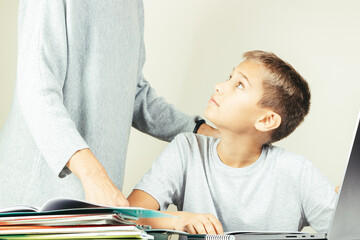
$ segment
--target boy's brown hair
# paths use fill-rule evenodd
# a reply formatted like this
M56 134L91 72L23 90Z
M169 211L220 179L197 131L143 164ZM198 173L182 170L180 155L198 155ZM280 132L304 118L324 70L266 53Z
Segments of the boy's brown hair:
M262 107L271 109L281 116L281 125L271 133L270 142L278 141L286 137L294 131L300 124L309 111L311 95L309 87L304 78L290 65L272 53L261 51L250 51L243 54L244 59L260 64L264 69L263 87L264 91L263 95L258 104Z

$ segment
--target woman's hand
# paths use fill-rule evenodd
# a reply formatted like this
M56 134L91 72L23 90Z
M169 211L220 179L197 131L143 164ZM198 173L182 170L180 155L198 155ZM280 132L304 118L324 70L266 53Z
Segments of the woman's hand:
M103 205L116 206L124 207L128 207L129 205L128 201L122 193L114 184L107 175L106 173L102 172L98 172L81 178L82 185L85 193L85 197L87 201Z
M104 205L127 207L130 205L127 200L121 192L115 185L108 176L105 170L100 163L92 153L89 149L83 149L74 154L67 164L66 166L80 179L85 193L86 200L93 203Z
M224 234L222 226L220 222L214 215L210 214L202 214L186 212L165 212L179 217L181 218L171 218L172 224L175 230L185 231L191 234Z
M217 138L221 137L221 135L218 129L216 129L205 123L203 124L201 124L197 132L199 134Z

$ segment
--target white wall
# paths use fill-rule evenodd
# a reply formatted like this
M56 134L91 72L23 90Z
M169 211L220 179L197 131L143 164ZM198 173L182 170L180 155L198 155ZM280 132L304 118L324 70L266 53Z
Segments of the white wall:
M291 151L305 155L335 184L341 181L348 153L357 114L360 107L360 78L359 74L360 60L360 1L308 0L250 0L246 1L234 0L184 0L180 1L166 0L145 0L145 37L147 53L147 62L145 66L144 73L159 95L163 96L181 110L190 114L202 114L215 84L226 79L234 66L240 63L243 52L256 49L271 51L291 63L309 82L312 92L312 106L309 115L302 126L296 130L294 134L277 144ZM16 60L16 14L17 0L0 0L0 126L1 128L9 110L15 78ZM152 162L167 144L133 130L131 137L128 155L124 193L129 194L132 188L150 166Z
M13 92L15 83L16 73L17 47L16 43L17 41L17 13L18 1L8 0L0 0L0 132L10 110Z

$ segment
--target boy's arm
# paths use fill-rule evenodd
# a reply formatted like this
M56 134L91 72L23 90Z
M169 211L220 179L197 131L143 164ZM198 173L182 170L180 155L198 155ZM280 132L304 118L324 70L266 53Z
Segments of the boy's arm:
M183 198L184 184L186 176L187 161L191 154L191 147L189 144L189 137L185 134L180 134L172 141L155 161L152 166L151 170L145 174L141 181L135 187L135 188L128 198L130 206L142 207L155 210L166 210L170 204L178 203ZM212 215L208 214L201 214L185 212L164 212L178 217L163 218L145 219L138 220L137 224L144 225L149 225L156 229L170 229L202 234L209 233L214 234L223 232L220 222Z
M310 225L314 229L319 232L327 232L334 209L337 196L336 189L334 192L334 187L330 183L321 173L321 172L312 165L310 161L305 161L303 166L301 175L300 180L300 197L301 203L306 220Z
M135 188L129 196L128 199L131 208L132 207L140 207L148 209L159 210L160 208L160 206L156 199L149 194L144 191L136 189Z
M136 221L137 224L142 225L150 225L154 229L167 229L183 231L193 234L223 234L223 229L221 224L217 218L211 214L204 214L192 213L180 211L174 212L162 212L168 214L175 216L171 218L146 218ZM141 207L155 210L159 210L160 206L156 199L149 194L143 191L135 189L128 198L131 207Z

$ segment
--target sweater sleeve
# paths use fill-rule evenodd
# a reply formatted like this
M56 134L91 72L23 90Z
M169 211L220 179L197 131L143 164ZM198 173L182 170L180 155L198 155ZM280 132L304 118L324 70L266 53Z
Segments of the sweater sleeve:
M164 98L157 96L154 89L149 84L144 77L142 71L145 61L145 50L143 38L144 32L144 17L142 1L139 1L139 20L141 27L141 39L140 50L139 67L138 78L134 110L132 126L141 131L163 140L170 141L179 133L184 132L192 132L195 126L195 120L199 119L199 116L194 116L192 117L181 112L175 109L174 106L166 102Z
M62 90L66 76L67 68L67 49L66 12L65 3L61 0L57 1L47 0L28 0L19 2L19 26L17 88L17 95L23 115L34 140L47 163L54 173L62 177L63 169L67 162L76 151L82 149L89 147L77 130L75 124L70 117L63 103L63 94Z

